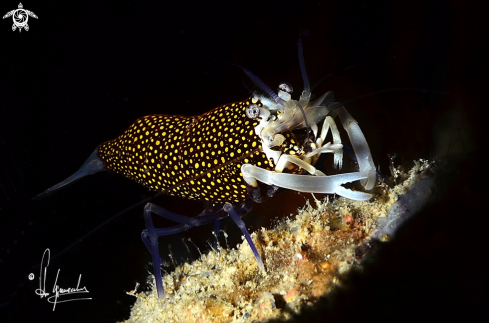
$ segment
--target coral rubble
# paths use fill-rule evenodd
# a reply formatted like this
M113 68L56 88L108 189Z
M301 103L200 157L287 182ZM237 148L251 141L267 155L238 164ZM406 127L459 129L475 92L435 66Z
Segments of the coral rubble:
M283 320L289 318L331 291L341 284L341 278L353 269L361 270L363 261L371 256L372 245L379 241L385 241L391 238L400 224L416 212L416 208L428 201L433 184L434 164L420 159L408 173L393 169L397 185L390 187L382 182L373 190L374 196L371 200L363 202L354 201L343 198L316 202L314 207L308 204L294 217L283 220L270 230L262 229L251 235L264 261L267 273L261 273L246 241L230 251L221 247L202 256L199 260L178 267L172 272L164 276L165 299L158 299L156 290L133 294L137 299L132 309L131 316L126 322L242 322L265 321L273 318Z

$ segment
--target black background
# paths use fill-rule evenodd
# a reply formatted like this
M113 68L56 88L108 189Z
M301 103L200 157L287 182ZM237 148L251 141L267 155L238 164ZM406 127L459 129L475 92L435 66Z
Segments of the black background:
M33 269L47 247L54 255L115 214L152 195L149 191L114 174L102 173L84 179L38 202L30 198L72 174L100 143L120 135L136 118L153 113L192 115L201 114L221 104L247 99L248 93L242 82L251 84L240 70L219 61L245 65L273 89L282 81L291 82L297 96L303 86L297 58L298 33L308 29L310 36L304 38L305 60L311 84L331 72L335 73L315 89L316 96L333 89L339 102L377 90L405 87L447 92L448 96L417 92L392 92L357 101L346 107L364 130L376 164L387 174L388 153L398 153L398 163L462 152L477 158L465 159L442 201L419 215L385 251L370 275L355 277L347 289L323 308L324 314L313 314L315 318L343 321L354 317L397 320L407 318L444 320L456 314L468 320L482 314L489 295L484 234L487 210L481 207L487 177L482 166L483 156L474 154L481 131L484 66L486 62L482 24L485 15L467 2L437 1L372 1L282 1L233 3L137 1L23 2L24 8L33 11L40 19L29 18L30 31L11 31L12 18L0 20L0 305L0 322L39 321L75 321L110 322L127 318L134 298L125 294L138 282L145 284L150 257L139 237L144 227L141 204L117 218L50 263L47 285L52 286L57 269L61 269L57 285L75 287L79 273L93 300L58 304L54 313L51 305L33 293L38 286L38 269ZM270 219L289 214L305 202L305 195L289 192L259 205L245 219L251 230L271 225ZM160 242L162 255L167 259L169 242L177 263L196 256L195 247L189 242L190 256L181 240L190 238L204 251L212 229L206 226ZM165 196L154 201L171 210L190 216L201 212L202 204ZM17 7L17 1L3 1L0 6L1 15ZM230 222L222 225L236 242L240 235ZM33 282L26 278L31 271L37 276Z

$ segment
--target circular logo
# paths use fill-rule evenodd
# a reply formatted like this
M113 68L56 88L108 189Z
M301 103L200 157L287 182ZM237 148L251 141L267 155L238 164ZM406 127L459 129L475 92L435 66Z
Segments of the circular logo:
M3 19L7 18L11 16L12 16L13 22L12 29L14 32L17 28L20 32L24 28L27 32L29 29L29 27L27 23L28 21L29 16L37 19L38 17L31 11L23 9L23 4L19 2L18 9L12 10L3 16Z
M28 20L28 16L27 12L23 9L17 9L13 15L13 19L14 23L18 28L22 28L26 25Z

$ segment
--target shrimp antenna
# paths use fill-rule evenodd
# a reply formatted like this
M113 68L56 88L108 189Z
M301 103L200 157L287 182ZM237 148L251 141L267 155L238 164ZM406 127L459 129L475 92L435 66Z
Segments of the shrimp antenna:
M298 43L298 49L299 63L304 84L304 88L303 93L306 92L308 96L308 100L309 100L311 93L310 89L310 85L306 70L304 57L303 52L303 43L301 38L299 38ZM307 136L309 141L309 133L310 127L304 110L301 103L299 106L303 115L304 120L307 131Z
M261 80L249 70L237 64L225 62L223 62L230 65L235 66L243 70L244 73L250 78L252 82L262 90L271 98L277 103L283 106L285 106L285 101L282 99Z
M226 62L222 62L230 65L235 66L243 70L243 71L251 80L251 81L263 91L278 104L285 106L286 102L281 98L262 81L254 74L249 70L237 64ZM305 70L305 66L304 61L302 54L302 50L299 50L299 61L302 59L301 68L302 73L305 84L305 87L309 88L309 82L307 78L307 74ZM307 130L308 134L310 129L304 109L300 103L299 107L303 116Z
M307 75L303 53L303 43L301 38L299 38L298 43L298 50L299 62L304 84L304 91L311 92L309 80Z

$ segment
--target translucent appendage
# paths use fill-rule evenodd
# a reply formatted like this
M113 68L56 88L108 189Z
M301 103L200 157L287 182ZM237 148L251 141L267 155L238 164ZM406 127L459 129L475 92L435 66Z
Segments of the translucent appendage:
M367 178L366 174L359 172L327 176L315 176L291 174L278 173L266 170L249 164L244 164L241 169L244 178L253 178L263 183L302 192L332 194L337 194L341 196L355 200L369 200L373 195L366 193L352 191L341 186L343 184Z
M59 183L49 188L35 197L35 199L41 198L50 193L71 183L81 178L98 172L106 169L105 165L98 155L98 146L94 151L89 157L76 172L66 179Z

